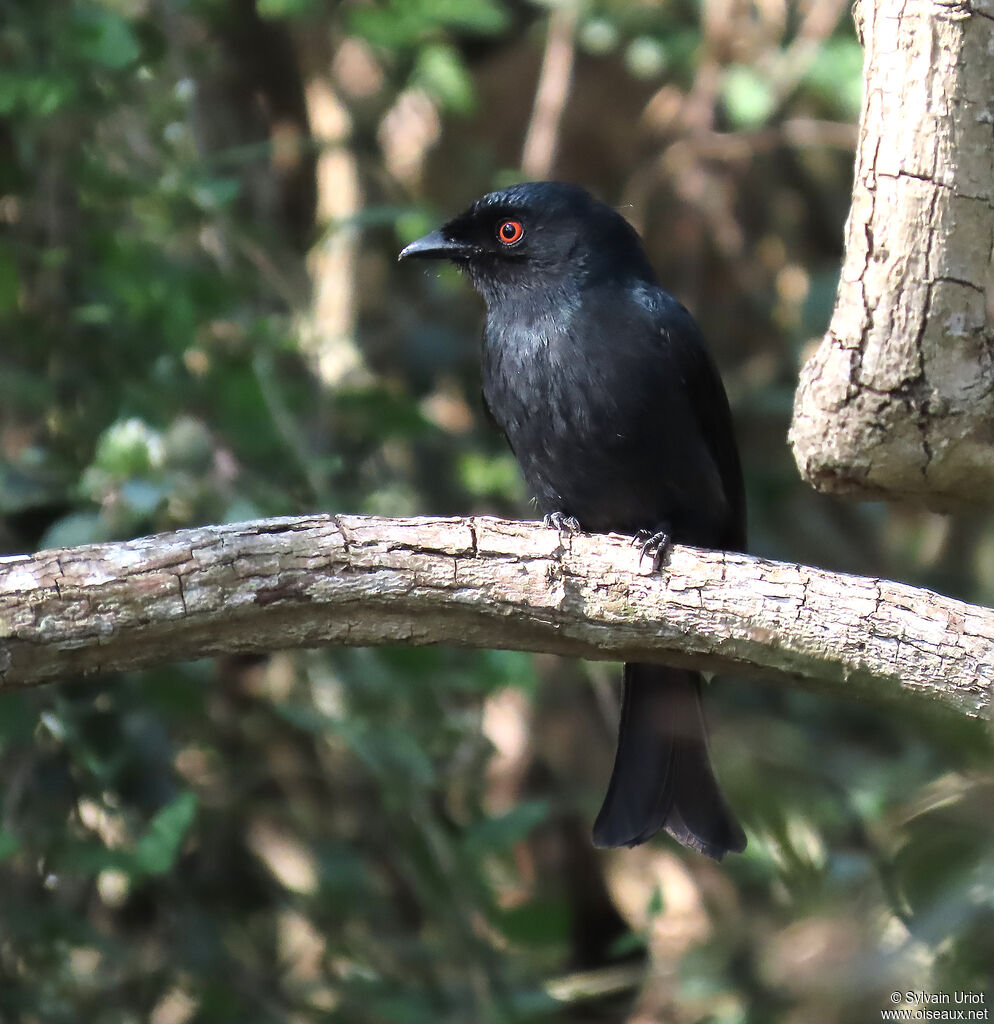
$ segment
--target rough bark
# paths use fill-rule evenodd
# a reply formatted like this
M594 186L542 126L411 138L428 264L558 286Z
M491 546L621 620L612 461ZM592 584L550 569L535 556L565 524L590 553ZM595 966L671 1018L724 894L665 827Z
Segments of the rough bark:
M829 331L801 374L790 440L802 475L818 489L870 497L909 499L941 509L994 503L994 93L994 0L857 0L856 17L865 49L864 95L845 259Z
M913 691L937 697L974 716L985 712L994 684L994 612L896 583L844 575L742 555L676 547L659 576L649 574L627 537L564 535L542 526L487 518L409 520L319 515L186 530L122 543L87 546L0 559L0 688L104 670L126 669L215 654L322 645L441 644L545 651L594 658L656 660L794 679L818 689L887 695Z

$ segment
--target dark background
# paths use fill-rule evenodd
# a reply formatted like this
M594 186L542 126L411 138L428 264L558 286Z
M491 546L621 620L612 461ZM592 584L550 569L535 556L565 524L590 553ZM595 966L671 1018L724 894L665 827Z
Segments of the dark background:
M994 535L986 520L824 500L800 482L785 441L798 368L830 317L848 201L862 59L847 9L839 2L586 2L576 7L508 0L253 0L0 0L0 550L11 553L266 515L326 510L391 514L531 514L512 459L481 414L477 363L481 305L454 272L395 264L398 248L486 191L520 178L523 141L551 142L532 118L536 84L548 39L576 52L554 160L545 176L576 180L620 208L641 231L663 283L693 310L711 343L732 400L747 478L753 552L924 585L972 601L994 603ZM773 683L718 679L707 694L717 772L750 835L748 851L717 866L663 838L638 851L594 852L588 834L612 760L617 668L510 653L399 649L284 653L265 659L222 659L6 694L0 698L0 1022L458 1022L579 1021L874 1022L895 990L984 991L994 964L994 791L989 730L915 702L896 707L818 697Z

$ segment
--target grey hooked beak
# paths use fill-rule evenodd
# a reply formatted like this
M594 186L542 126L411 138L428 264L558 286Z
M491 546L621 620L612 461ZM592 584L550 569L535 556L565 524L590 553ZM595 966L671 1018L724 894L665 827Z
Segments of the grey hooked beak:
M441 230L436 230L425 236L412 242L399 253L398 260L402 261L409 258L455 259L464 258L470 255L472 251L472 247L446 237Z

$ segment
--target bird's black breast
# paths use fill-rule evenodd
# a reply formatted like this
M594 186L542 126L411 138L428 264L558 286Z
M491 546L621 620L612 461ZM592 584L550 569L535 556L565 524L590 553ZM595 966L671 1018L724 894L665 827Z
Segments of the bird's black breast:
M506 435L542 513L559 512L576 517L585 530L627 532L665 528L675 540L708 546L740 547L744 545L740 472L723 389L689 314L657 288L652 291L668 301L647 301L644 286L636 293L612 288L581 295L556 295L547 303L534 298L511 309L498 306L489 312L483 355L483 391L492 415Z

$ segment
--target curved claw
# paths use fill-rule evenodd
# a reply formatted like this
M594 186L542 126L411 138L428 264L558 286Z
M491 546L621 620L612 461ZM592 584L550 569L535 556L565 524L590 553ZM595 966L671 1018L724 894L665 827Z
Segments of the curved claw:
M655 531L641 530L633 537L632 546L640 546L640 561L650 554L652 558L652 569L654 573L659 571L672 546L672 538L666 530Z
M581 532L580 524L576 518L557 511L543 516L543 524L547 527L556 529L561 533L565 533L571 535L576 534Z

